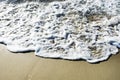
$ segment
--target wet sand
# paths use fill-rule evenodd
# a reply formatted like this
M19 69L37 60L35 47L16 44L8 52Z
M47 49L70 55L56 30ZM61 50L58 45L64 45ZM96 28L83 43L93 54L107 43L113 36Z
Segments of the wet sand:
M0 45L0 80L120 80L120 54L115 55L111 56L109 60L107 61L102 62L97 64L91 64L87 62L83 61L71 61L55 59L49 59L41 58L36 56L32 53L12 53L6 50L6 48L2 45Z

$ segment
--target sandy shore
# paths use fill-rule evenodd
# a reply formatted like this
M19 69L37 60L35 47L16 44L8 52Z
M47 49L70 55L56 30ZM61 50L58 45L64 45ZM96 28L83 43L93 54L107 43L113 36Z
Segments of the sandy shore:
M99 63L100 64L91 64L84 61L70 61L64 60L48 59L37 57L32 53L26 53L22 54L18 53L19 54L11 53L5 49L6 48L2 45L0 45L0 80L89 80L120 80L120 54L114 55L107 61Z

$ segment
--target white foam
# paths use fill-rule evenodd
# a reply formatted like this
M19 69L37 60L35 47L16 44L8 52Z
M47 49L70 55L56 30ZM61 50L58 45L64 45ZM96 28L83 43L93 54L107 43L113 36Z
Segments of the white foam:
M64 1L60 1L46 2L48 3L43 2L39 3L40 2L26 2L18 4L14 3L9 4L4 1L5 2L0 2L0 42L4 43L7 45L7 49L13 52L17 52L34 51L35 49L35 55L45 57L58 58L74 60L79 59L83 59L91 63L92 63L105 60L112 54L116 54L120 45L120 40L119 42L120 36L120 14L119 16L120 10L120 4L119 6L120 1L118 0L70 0L66 0Z

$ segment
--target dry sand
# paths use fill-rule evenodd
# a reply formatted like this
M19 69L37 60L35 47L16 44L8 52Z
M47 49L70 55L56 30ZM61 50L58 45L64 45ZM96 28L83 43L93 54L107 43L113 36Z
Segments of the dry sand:
M42 58L34 56L34 54L32 53L25 53L19 54L11 53L8 51L6 49L3 45L0 45L0 80L120 80L120 54L114 55L107 61L102 62L97 64L91 64L84 61L69 61L65 60L49 59Z

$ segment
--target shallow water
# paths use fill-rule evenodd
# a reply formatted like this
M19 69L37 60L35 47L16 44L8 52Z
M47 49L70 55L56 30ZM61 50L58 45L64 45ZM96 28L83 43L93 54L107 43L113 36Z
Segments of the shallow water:
M83 59L87 61L92 63L105 60L112 54L116 54L118 52L118 48L120 48L120 14L119 16L120 10L120 4L119 6L120 1L118 0L68 0L64 0L66 1L62 1L40 2L25 2L17 4L13 2L11 3L6 3L6 1L1 1L0 4L0 42L6 44L8 50L12 52L20 52L31 51L35 51L35 55L45 57L58 58L74 60L79 59Z

